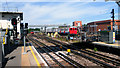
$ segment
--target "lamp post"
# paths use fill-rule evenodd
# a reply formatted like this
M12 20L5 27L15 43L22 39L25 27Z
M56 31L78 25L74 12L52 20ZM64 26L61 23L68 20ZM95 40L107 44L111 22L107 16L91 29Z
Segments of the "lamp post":
M119 17L120 13L120 1L116 1L116 2L118 6L118 18L120 21L120 15Z

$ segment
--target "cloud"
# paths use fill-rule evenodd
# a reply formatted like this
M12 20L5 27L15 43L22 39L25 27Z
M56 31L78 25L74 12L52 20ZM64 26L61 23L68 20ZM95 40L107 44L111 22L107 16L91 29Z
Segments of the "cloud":
M81 4L77 3L56 3L52 4L48 3L49 4L41 5L36 5L30 4L26 4L22 9L24 12L25 17L24 15L25 21L31 22L29 23L32 24L32 23L36 24L34 23L39 24L48 24L46 23L50 24L48 23L55 24L59 24L61 22L62 25L64 21L65 23L67 19L71 21L67 21L71 23L72 21L69 19L73 19L73 21L78 18L81 18L85 16L89 16L89 17L106 14L108 11L109 13L108 5L106 7L104 6L94 7L96 6L89 6L89 7L85 5L87 5L90 3L79 3Z
M7 2L100 2L105 2L105 0L7 0ZM6 1L3 0L2 2L6 2Z
M19 5L18 7L20 8L20 11L22 11L24 15L24 22L28 22L30 25L37 24L62 24L66 23L69 24L76 20L82 20L83 22L84 24L84 22L93 20L92 17L93 17L95 18L93 19L98 18L100 17L98 16L105 15L109 12L110 12L111 5L112 6L114 5L110 4L102 4L99 6L100 5L94 6L95 3L85 2L20 2L16 3L18 2L15 2L7 4L10 6L15 6ZM20 5L21 3L23 5ZM96 4L98 4L97 2ZM102 18L104 18L103 16Z

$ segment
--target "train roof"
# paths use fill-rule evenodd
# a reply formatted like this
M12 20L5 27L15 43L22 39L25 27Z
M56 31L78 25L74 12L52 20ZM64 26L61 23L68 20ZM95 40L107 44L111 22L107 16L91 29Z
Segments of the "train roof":
M76 26L72 26L69 28L78 28Z

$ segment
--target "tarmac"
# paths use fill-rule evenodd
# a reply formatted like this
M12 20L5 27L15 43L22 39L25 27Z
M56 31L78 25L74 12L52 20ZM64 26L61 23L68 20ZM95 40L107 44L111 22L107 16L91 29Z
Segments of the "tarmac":
M34 68L32 67L37 68L43 68L44 66L44 68L48 66L44 60L42 58L34 47L35 46L30 46L30 45L25 47L25 53L24 50L24 46L15 45L16 48L12 48L15 50L11 50L13 51L5 56L5 61L3 65L3 68L5 67L6 68L10 68L8 67L12 68L14 67L27 68L25 67L30 68Z

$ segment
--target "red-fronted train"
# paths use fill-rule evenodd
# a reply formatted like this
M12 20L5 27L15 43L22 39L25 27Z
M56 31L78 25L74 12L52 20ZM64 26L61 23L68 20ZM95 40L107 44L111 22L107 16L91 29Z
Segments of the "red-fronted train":
M77 27L68 27L70 28L66 27L68 28L51 28L46 30L48 34L49 33L53 33L57 32L61 35L77 35L78 33L77 34L78 30Z
M32 34L34 34L34 32L29 32Z

